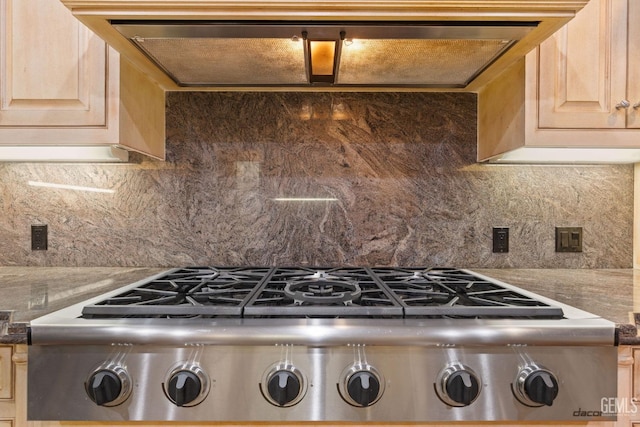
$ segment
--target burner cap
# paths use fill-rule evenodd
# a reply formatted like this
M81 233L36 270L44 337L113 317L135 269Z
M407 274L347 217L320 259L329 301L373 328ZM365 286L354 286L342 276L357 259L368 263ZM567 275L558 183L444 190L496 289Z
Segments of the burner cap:
M291 280L286 283L284 290L285 295L293 300L295 305L349 305L359 300L361 295L361 287L354 281L343 280L324 274L317 274L312 276Z

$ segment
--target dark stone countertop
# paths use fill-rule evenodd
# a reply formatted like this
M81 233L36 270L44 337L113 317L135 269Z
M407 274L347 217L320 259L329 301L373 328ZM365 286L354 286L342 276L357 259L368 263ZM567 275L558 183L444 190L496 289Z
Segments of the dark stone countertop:
M168 269L163 268L76 267L0 267L0 343L25 344L28 321L46 314L134 282ZM635 311L640 313L640 270L622 269L472 269L477 272L600 316L617 323L620 333L620 344L640 345L640 339L637 335Z
M0 343L19 344L27 342L27 326L31 320L47 314L139 280L168 269L166 268L131 268L109 267L0 267Z
M637 323L634 313L640 313L640 269L485 269L472 269L477 272L563 303L597 315L611 321L615 322L619 331L620 344L629 345L640 345L640 338L636 327Z

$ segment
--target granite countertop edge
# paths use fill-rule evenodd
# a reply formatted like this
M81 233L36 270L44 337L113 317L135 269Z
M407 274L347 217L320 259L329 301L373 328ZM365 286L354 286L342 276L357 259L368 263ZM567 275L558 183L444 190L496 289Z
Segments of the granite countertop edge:
M0 344L26 344L28 340L28 325L33 319L167 270L169 268L137 267L0 267L0 301L5 301L4 306L0 305ZM628 269L586 269L582 270L560 269L471 269L485 275L596 314L615 323L619 345L640 345L637 326L640 322L640 313L634 312L633 301L634 277L637 275L640 289L640 270ZM588 288L606 280L607 286L601 292L608 304L612 304L617 311L613 312L611 307L599 307L581 296L581 292L592 294L597 291ZM618 292L612 292L611 286L619 286ZM612 301L612 295L617 295L618 301ZM6 306L12 303L16 306ZM597 313L597 307L602 313Z
M622 324L616 323L617 336L619 345L640 345L640 338L638 335L638 330L636 325L632 324Z

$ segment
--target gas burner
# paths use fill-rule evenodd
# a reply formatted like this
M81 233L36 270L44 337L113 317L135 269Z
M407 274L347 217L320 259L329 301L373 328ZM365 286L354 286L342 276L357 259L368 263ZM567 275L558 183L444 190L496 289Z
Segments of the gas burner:
M377 282L368 269L362 268L329 268L284 267L276 268L247 304L243 312L244 317L288 317L311 318L317 317L332 318L365 317L402 317L402 308L389 292Z
M562 318L563 314L562 309L554 307L495 282L483 279L467 271L451 268L418 269L402 268L374 268L373 271L403 304L406 317L445 317L452 318L529 317Z
M271 269L258 267L196 267L177 269L135 284L125 291L83 308L83 316L88 318L95 317L121 317L178 318L201 317L241 316L243 305Z
M284 288L284 295L293 300L295 305L302 305L306 304L319 305L323 305L327 304L332 305L338 304L345 305L349 305L359 301L362 293L361 289L357 282L350 280L343 280L338 277L328 274L323 271L318 271L312 275L292 280L287 282Z
M424 291L433 290L433 281L430 279L425 277L425 273L420 271L414 271L413 273L404 277L400 278L400 281L404 283L407 288L418 288Z

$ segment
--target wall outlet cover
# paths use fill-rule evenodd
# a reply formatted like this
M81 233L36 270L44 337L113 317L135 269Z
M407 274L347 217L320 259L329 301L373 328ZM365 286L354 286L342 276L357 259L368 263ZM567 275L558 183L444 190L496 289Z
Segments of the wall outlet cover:
M48 225L31 225L31 248L33 251L38 250L48 250Z
M556 227L556 252L582 252L582 246L583 234L582 227Z
M493 253L505 253L509 252L509 228L505 227L493 227Z

